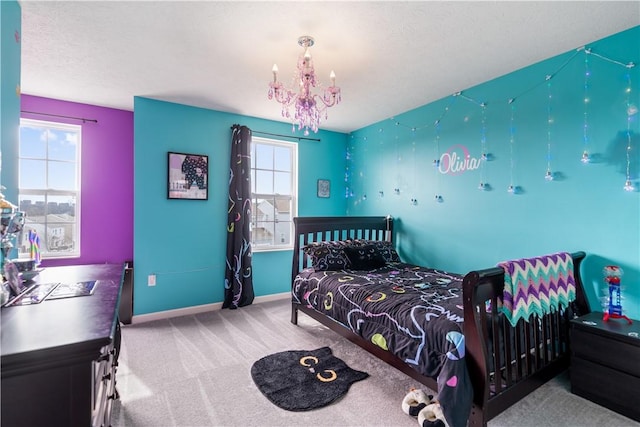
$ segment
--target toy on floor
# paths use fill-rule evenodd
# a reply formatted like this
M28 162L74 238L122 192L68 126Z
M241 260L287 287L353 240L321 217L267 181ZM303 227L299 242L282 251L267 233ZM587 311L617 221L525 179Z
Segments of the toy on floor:
M421 410L418 415L418 425L421 427L448 427L448 425L443 414L442 409L439 403L435 402L428 405Z
M418 423L420 427L448 427L440 405L435 399L433 395L427 395L422 389L411 388L409 392L402 401L402 408L405 413L418 419Z
M624 273L622 269L618 266L613 265L604 266L603 273L605 277L605 281L608 285L608 291L609 295L608 300L608 307L603 317L603 321L607 321L611 318L623 318L630 324L633 322L626 316L622 314L621 299L621 278Z
M428 395L422 390L414 388L411 388L409 392L405 397L402 402L402 408L405 413L411 416L417 417L419 412L428 405L432 403L433 395Z

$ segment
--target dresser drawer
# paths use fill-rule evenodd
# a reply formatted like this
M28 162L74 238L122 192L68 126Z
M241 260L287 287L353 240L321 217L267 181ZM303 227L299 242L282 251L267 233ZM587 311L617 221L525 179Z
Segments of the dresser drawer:
M640 421L640 407L638 403L638 396L640 392L640 378L579 358L572 357L570 369L571 392L638 421Z
M640 339L636 339L638 345L634 345L618 340L613 336L604 336L581 329L573 327L571 331L571 344L573 356L591 361L640 378Z

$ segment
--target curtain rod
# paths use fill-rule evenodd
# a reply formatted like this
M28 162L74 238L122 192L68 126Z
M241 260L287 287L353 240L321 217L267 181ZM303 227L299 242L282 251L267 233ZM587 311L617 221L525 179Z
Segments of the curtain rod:
M298 141L302 140L306 140L319 142L322 140L318 138L312 138L295 136L271 133L259 131L253 131L252 129L252 133L257 133L257 134L273 136L286 138L297 139Z
M46 113L37 112L21 110L21 113L34 114L39 115L56 117L69 119L80 120L84 123L88 122L92 122L97 124L99 122L95 119L90 119L77 117L61 115Z

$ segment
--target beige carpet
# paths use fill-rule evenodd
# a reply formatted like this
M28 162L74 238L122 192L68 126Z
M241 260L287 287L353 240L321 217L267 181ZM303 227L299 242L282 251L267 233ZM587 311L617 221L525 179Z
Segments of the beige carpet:
M235 310L224 310L125 326L117 382L120 400L115 402L112 419L113 427L262 426L383 426L416 427L418 421L402 412L401 402L410 387L421 386L414 381L303 314L299 315L299 326L290 324L290 305L287 299L261 303ZM369 373L371 377L353 384L344 398L326 407L307 412L288 412L273 405L257 390L251 378L250 370L253 363L263 356L281 351L314 349L329 345L334 354L353 368ZM638 423L570 393L567 373L544 385L519 403L489 422L489 427L545 427L576 426L640 427Z

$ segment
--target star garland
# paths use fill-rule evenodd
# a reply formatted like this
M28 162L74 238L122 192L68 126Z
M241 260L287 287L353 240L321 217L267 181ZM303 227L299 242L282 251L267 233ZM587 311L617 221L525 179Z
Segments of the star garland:
M584 84L583 91L584 89L583 100L584 107L583 118L583 150L581 160L581 162L585 164L590 162L589 145L589 136L588 113L588 109L590 100L589 95L589 79L591 75L589 67L589 58L590 49L584 48L584 66L585 70L584 75Z
M543 83L547 83L548 96L547 111L547 168L544 180L553 181L556 175L551 168L553 142L552 133L554 121L552 114L552 88L551 79L561 71L582 52L584 53L583 114L582 150L581 161L586 164L591 161L590 146L589 106L590 102L590 85L591 71L589 57L595 57L629 69L636 66L633 62L625 63L595 52L591 47L582 46L576 49L574 53L559 67L552 73L545 76L545 79L530 86L517 95L506 100L511 107L509 135L510 157L510 183L507 191L512 194L519 193L519 187L514 184L516 136L515 121L515 101L522 96L532 91ZM490 160L490 155L487 151L486 124L486 101L479 101L460 91L451 95L449 101L435 121L416 126L403 123L394 117L388 118L394 123L395 127L409 129L414 137L412 144L416 147L415 132L433 127L435 134L434 141L436 158L433 164L436 171L436 201L442 202L442 195L438 194L439 182L440 128L441 122L447 115L457 98L464 99L477 105L481 108L482 119L480 136L481 154L480 180L479 189L486 190L490 188L486 180L485 162ZM637 107L631 104L631 86L630 75L626 75L628 79L627 92L627 166L624 191L636 191L631 178L631 153L632 147L631 128L632 118L638 111ZM398 134L395 137L396 165L398 172L396 179L396 186L393 190L396 195L400 194L400 180L399 176L401 157L398 150ZM348 167L345 173L345 181L349 184L351 173ZM353 193L347 184L346 197L353 197ZM496 100L489 103L493 104L505 101ZM378 194L383 197L384 193L381 189ZM418 201L413 197L412 204ZM380 128L378 132L383 132L384 128Z
M631 179L631 152L632 148L631 127L632 117L638 113L637 107L631 103L631 95L632 89L630 73L627 73L627 88L625 89L626 95L627 130L626 131L627 136L626 159L626 180L623 189L628 192L635 192L635 187Z
M514 177L515 159L514 150L516 141L515 132L516 134L515 121L515 99L510 99L509 104L511 105L510 126L509 131L510 137L509 141L510 155L510 183L508 187L508 193L513 194L517 194L516 188L517 188L514 184Z
M547 97L547 162L547 169L545 175L545 179L548 183L554 180L554 175L551 169L551 165L552 137L552 127L553 123L552 112L552 85L551 80L552 76L547 76L547 90L548 88Z
M490 190L491 186L487 183L486 178L485 169L486 163L489 159L489 155L487 151L486 124L486 103L481 103L480 105L482 109L481 112L481 133L480 137L481 153L480 176L480 181L478 189L484 191Z

